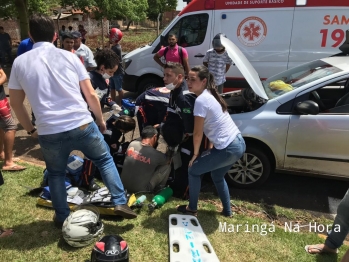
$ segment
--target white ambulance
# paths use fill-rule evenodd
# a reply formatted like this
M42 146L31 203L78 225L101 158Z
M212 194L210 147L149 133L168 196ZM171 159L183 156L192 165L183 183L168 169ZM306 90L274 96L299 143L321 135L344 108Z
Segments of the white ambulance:
M208 49L212 48L212 39L218 33L223 33L236 44L256 69L261 80L287 69L306 62L329 56L338 52L338 46L342 44L345 38L345 32L349 27L349 0L199 0L192 0L154 42L130 52L124 57L123 62L126 70L123 85L125 90L141 93L145 89L155 86L162 86L163 69L153 59L154 54L163 46L167 46L167 37L169 33L175 33L178 38L178 44L186 48L189 56L190 67L202 64L204 55ZM248 87L247 83L237 68L233 65L227 73L227 81L225 85L225 92L240 88Z

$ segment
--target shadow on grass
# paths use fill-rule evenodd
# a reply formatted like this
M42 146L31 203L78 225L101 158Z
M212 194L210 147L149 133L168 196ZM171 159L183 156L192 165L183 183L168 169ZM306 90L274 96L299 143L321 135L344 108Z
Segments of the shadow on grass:
M168 209L170 210L165 210L161 212L160 216L155 216L155 214L149 214L149 217L142 222L142 226L145 228L152 229L159 233L168 234L169 215L177 213L175 209ZM219 222L216 216L218 212L212 211L203 210L198 212L198 219L201 226L205 234L210 234L215 232L219 226ZM161 210L156 210L153 212L158 212Z
M46 246L55 242L61 237L61 230L55 228L53 222L43 220L45 221L38 221L27 224L23 224L13 227L14 233L12 236L5 238L0 238L0 245L1 249L25 251Z
M16 136L15 139L13 149L16 153L17 156L26 155L29 157L37 159L43 160L43 155L41 150L39 146L38 145L38 140L34 139L29 136Z
M338 260L338 254L322 254L320 255L316 255L316 261L319 262L337 262Z
M278 215L275 209L275 206L274 205L270 205L266 203L265 203L263 199L261 199L260 202L260 206L264 211L270 220L271 218L272 222L273 220L277 220L278 219Z

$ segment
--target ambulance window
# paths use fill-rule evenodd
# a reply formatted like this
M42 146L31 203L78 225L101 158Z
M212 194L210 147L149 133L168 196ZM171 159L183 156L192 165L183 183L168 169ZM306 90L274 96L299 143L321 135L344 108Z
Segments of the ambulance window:
M297 6L305 6L307 4L307 0L297 0L296 2Z
M203 43L205 39L208 24L209 16L208 14L195 14L197 15L192 15L184 17L175 24L169 33L173 33L177 35L178 39L178 45L183 47L187 47L199 45ZM166 40L168 36L167 34Z

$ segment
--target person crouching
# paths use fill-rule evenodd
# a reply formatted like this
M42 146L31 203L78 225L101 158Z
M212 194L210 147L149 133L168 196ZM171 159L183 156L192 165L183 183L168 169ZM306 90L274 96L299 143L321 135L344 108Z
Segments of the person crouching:
M124 186L128 192L133 193L144 191L156 191L166 185L170 171L171 171L170 160L165 154L155 149L158 144L158 130L152 126L146 126L141 133L141 141L132 141L127 150L121 178Z

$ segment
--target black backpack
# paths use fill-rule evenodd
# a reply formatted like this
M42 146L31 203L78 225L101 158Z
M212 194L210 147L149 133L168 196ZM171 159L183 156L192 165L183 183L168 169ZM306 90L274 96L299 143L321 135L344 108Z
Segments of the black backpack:
M180 46L178 46L178 50L180 58L181 63L184 67L183 60L183 54L182 47ZM165 58L166 61L166 55L168 51L168 46L167 46L164 51L163 57Z

